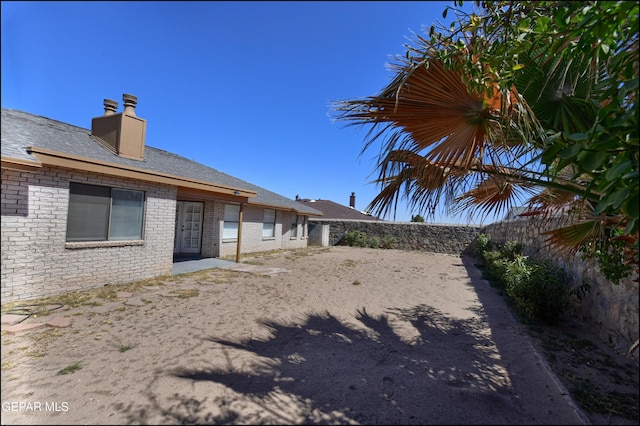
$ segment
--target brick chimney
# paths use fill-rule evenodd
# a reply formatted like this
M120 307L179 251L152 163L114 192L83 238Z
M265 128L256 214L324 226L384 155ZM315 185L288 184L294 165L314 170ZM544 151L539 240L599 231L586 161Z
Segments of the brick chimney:
M146 132L146 120L137 117L135 113L135 107L137 103L137 97L129 94L123 94L124 110L122 113L116 113L118 102L108 99L104 99L104 107L105 111L103 116L92 119L92 127L91 134L104 145L118 155L124 158L139 160L143 160Z
M356 201L355 192L352 192L350 196L349 205L351 208L355 209L355 205Z

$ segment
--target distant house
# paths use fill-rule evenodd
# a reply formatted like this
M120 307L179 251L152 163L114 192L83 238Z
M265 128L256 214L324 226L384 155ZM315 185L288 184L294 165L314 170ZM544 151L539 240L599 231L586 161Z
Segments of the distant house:
M124 95L124 112L116 113L117 101L104 100L105 115L93 119L90 130L24 112L2 108L2 168L1 196L2 234L2 301L8 301L115 283L122 283L171 273L174 256L220 257L275 249L307 247L308 217L323 215L311 205L298 202L178 155L146 145L146 121L135 115L136 96Z
M507 213L503 219L504 220L509 220L520 219L522 218L521 214L529 212L526 206L519 206L517 207L512 207Z
M381 219L366 212L356 210L356 197L354 192L352 192L349 201L349 206L342 205L332 201L317 199L301 199L296 196L296 200L322 212L322 219L347 220L381 221Z

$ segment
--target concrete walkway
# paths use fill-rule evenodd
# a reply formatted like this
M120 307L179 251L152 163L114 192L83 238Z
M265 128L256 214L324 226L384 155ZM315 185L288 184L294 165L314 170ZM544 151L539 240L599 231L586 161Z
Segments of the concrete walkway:
M216 258L201 258L203 259L183 260L177 261L173 263L173 268L172 273L175 275L199 271L202 270L214 268L228 268L237 264L235 262Z
M173 275L177 275L215 268L226 269L242 272L252 273L260 275L264 275L273 276L281 273L290 272L289 269L269 267L258 265L239 263L234 262L217 258L201 258L203 259L183 260L174 262L172 271Z

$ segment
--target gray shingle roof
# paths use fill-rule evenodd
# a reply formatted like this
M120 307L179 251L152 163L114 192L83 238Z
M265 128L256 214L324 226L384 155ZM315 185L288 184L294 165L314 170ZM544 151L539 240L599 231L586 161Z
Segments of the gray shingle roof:
M90 130L21 111L2 108L1 115L1 135L2 157L39 162L36 157L27 152L26 148L31 146L116 164L169 174L176 176L205 181L212 183L257 192L257 197L249 199L249 204L267 205L313 215L321 215L321 212L311 207L268 190L173 153L146 145L142 162L118 156L91 137Z
M344 206L329 200L321 200L301 199L300 202L308 205L312 205L315 209L320 210L323 214L323 219L341 219L356 220L375 221L379 221L383 219L363 213L350 207Z

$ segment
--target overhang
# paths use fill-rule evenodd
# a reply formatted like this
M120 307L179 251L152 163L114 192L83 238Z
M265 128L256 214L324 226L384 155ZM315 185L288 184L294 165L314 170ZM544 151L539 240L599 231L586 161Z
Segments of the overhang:
M28 147L27 150L37 158L42 164L104 174L108 175L176 186L180 188L192 189L209 193L215 193L227 196L238 197L247 199L256 197L257 193L253 191L214 183L181 176L172 175L151 170L107 162L85 157L77 156L37 147Z

